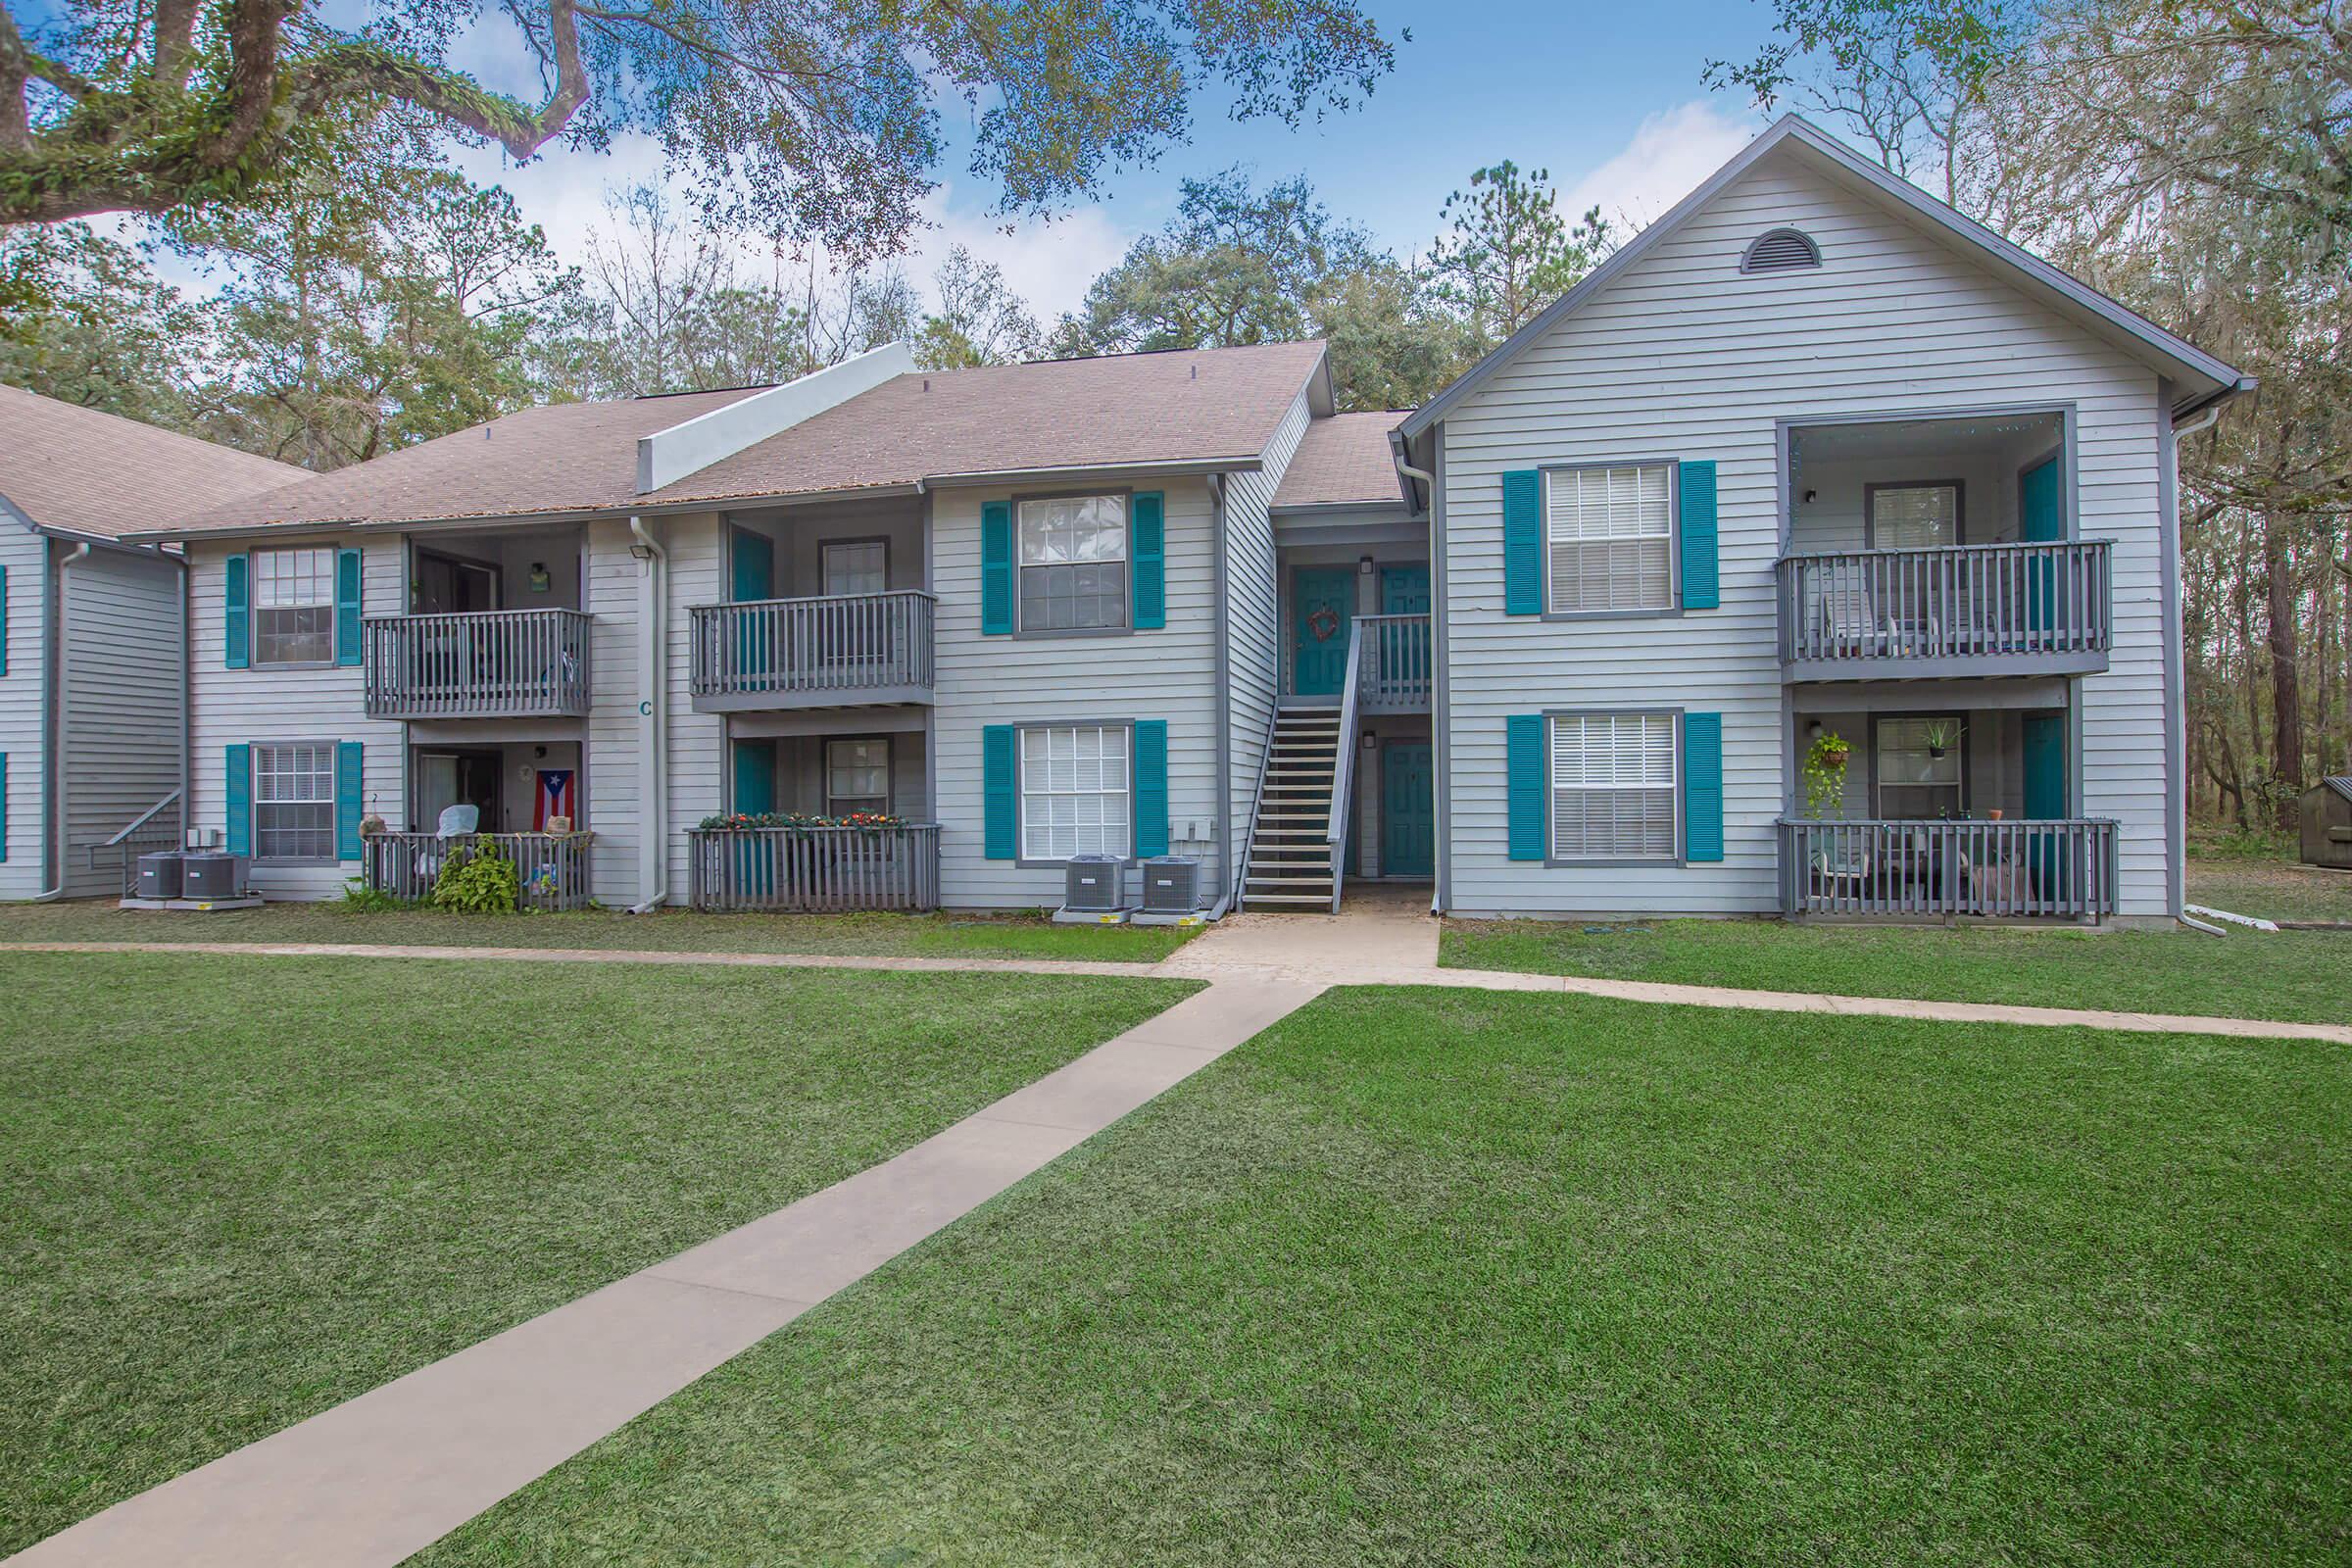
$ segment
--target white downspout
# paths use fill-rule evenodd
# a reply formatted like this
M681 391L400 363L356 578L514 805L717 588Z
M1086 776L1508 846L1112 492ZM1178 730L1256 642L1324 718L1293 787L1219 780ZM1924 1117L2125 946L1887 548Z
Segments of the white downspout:
M633 914L653 911L666 902L666 712L664 669L666 647L666 551L652 537L641 515L630 515L630 533L649 555L640 595L640 624L646 629L640 645L639 674L641 732L639 800L641 820L640 890L648 895L628 911Z
M67 696L69 684L63 664L66 640L64 636L66 568L91 555L92 544L85 539L60 559L54 587L59 608L55 656L61 662L56 692L55 752L47 760L53 786L49 793L53 823L52 831L58 855L55 886L33 895L33 903L53 902L62 897L70 876L71 846L67 810L70 770L66 764L69 729Z

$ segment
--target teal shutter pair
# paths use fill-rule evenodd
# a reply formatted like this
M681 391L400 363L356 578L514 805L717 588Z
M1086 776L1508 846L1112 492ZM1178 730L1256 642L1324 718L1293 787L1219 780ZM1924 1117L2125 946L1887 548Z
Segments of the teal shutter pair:
M253 659L251 556L241 553L229 556L224 563L223 595L223 648L225 668L249 668ZM339 665L357 666L363 663L362 600L362 551L345 547L336 552L335 585L334 662Z
M1166 622L1164 518L1164 494L1152 492L1132 495L1129 510L1130 604L1134 629L1163 629ZM1010 635L1015 629L1014 592L1015 572L1011 503L993 500L982 505L981 549L982 632L987 635Z
M361 824L364 812L364 748L361 742L338 742L334 768L336 851L338 860L358 860L362 855ZM252 747L247 744L232 744L224 749L225 848L230 855L252 856L254 843Z
M1132 727L1133 853L1140 858L1167 855L1170 841L1170 802L1167 779L1167 725L1165 720L1136 720ZM993 860L1018 859L1018 726L988 725L983 734L984 856Z
M1506 717L1507 856L1514 860L1542 861L1549 857L1547 721L1544 714L1517 714ZM1724 858L1722 734L1720 712L1687 712L1682 715L1683 858L1690 862L1721 862Z
M1719 581L1716 463L1695 460L1678 465L1681 607L1687 610L1719 609ZM1543 568L1542 471L1516 469L1502 474L1504 607L1506 614L1539 614L1544 612L1545 587Z

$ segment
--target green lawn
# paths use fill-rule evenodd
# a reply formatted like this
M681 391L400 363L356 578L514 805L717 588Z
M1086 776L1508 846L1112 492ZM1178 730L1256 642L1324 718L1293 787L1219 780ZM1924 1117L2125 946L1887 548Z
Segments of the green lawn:
M0 954L0 1555L117 1500L877 1162L1167 1005L1194 987L1155 980L129 955L107 956Z
M719 1563L1090 1565L2053 1563L2342 1564L2352 1537L2352 1056L2342 1050L2223 1040L1698 1011L1521 996L1361 989L1334 993L440 1543L418 1564Z
M1665 920L1628 924L1524 921L1449 921L1440 944L1444 965L1752 989L2352 1023L2352 934L2297 932L2212 937L2185 930L2053 930L1790 924L1759 920Z
M2190 858L2185 882L2188 902L2263 918L2352 924L2352 873L2304 866L2288 858Z
M110 903L82 902L45 906L0 906L0 943L46 941L221 941L361 943L847 955L1049 958L1156 962L1198 933L1199 928L1064 926L1036 914L888 914L804 915L708 914L676 909L640 917L611 910L507 916L461 915L423 908L366 911L335 903L280 904L254 910L199 914L122 910Z

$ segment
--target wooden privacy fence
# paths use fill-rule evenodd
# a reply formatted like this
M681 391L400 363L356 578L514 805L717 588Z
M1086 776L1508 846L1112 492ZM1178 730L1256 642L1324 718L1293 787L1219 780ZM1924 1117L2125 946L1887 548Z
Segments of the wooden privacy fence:
M567 609L369 617L365 623L366 708L370 717L580 716L589 710L590 616Z
M875 594L753 601L702 607L693 610L693 694L701 698L930 686L933 682L933 595L908 589Z
M1357 616L1353 625L1362 665L1359 692L1360 710L1369 713L1429 711L1434 690L1430 614L1424 613Z
M2107 540L1790 555L1777 564L1783 661L1789 662L1833 661L1898 661L2104 653L2110 648L2110 545Z
M368 888L407 901L427 898L452 848L462 844L483 845L515 864L520 884L518 907L554 911L586 908L591 901L589 846L593 835L585 831L562 835L539 833L479 833L442 837L434 833L391 831L367 835L363 840L363 872Z
M2115 912L2116 822L2090 819L2040 820L1827 821L1784 819L1779 825L1783 912L1846 916L2034 918L2084 920Z
M884 827L832 826L698 829L689 833L693 906L698 909L726 911L821 912L866 910L931 910L938 906L938 825L925 823Z

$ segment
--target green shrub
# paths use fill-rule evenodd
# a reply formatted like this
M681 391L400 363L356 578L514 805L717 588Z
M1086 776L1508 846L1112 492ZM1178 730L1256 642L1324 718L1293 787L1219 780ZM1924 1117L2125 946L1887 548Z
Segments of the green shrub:
M347 880L343 893L344 907L355 912L386 912L412 907L415 901L403 900L384 890L369 887L363 878L355 877Z
M513 914L517 910L521 880L515 864L498 854L495 845L485 840L460 840L451 845L433 886L429 901L435 907L455 912L486 914Z

